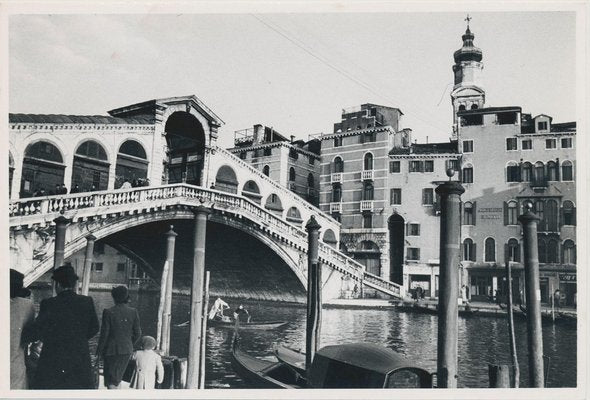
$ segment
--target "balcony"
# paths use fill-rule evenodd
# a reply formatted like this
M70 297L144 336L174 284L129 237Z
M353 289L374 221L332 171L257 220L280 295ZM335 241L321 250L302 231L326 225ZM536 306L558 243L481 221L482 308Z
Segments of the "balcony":
M373 211L373 200L362 200L360 204L360 211Z
M342 211L342 203L340 202L333 202L331 203L330 204L330 213L341 213Z
M549 186L548 181L545 177L533 177L530 182L531 187L535 190L537 189L542 190L548 187Z
M332 173L331 176L331 183L342 183L342 175L344 175L340 172L338 173Z
M362 180L365 181L373 181L374 173L374 171L372 170L363 170L362 173Z

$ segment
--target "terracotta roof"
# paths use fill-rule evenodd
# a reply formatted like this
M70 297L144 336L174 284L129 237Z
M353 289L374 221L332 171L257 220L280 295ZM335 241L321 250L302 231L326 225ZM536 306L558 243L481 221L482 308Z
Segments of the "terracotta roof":
M9 123L39 123L62 124L100 124L123 125L135 124L142 125L147 125L154 124L153 118L145 117L128 117L122 118L107 116L95 115L91 116L52 114L48 115L44 114L11 114L9 116Z

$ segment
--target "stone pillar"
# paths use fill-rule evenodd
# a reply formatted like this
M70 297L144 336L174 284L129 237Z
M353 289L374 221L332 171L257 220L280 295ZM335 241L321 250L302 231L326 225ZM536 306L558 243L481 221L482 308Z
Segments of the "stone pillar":
M186 387L190 389L194 389L198 388L199 380L199 371L201 352L201 340L205 340L201 336L201 321L203 313L203 291L205 267L205 255L206 237L207 219L211 211L207 208L203 206L198 206L195 210L194 248L193 269L193 274L191 296L191 311L189 325L189 342L188 359L187 382Z
M170 230L165 234L167 238L167 245L166 260L168 263L168 274L166 282L166 286L164 306L164 313L162 323L162 342L161 349L164 355L169 355L170 347L171 321L172 300L173 292L173 273L175 244L175 240L177 235L173 230L173 225L170 225Z
M457 388L457 358L458 336L458 306L459 290L458 285L459 281L458 277L460 258L460 195L465 191L459 182L448 181L436 187L436 193L440 195L441 201L439 290L438 315L437 373L438 388ZM447 174L451 178L454 172L448 169Z
M315 354L319 348L320 340L322 302L321 298L322 286L321 267L318 254L319 250L319 230L321 227L317 222L313 215L306 224L306 229L308 233L308 266L307 309L306 338L306 370L308 374Z
M94 245L96 238L94 235L91 234L86 237L87 241L86 246L84 263L83 272L82 283L81 294L87 296L89 291L89 286L91 274L91 270L93 259L93 255Z
M64 264L65 234L66 236L67 225L72 221L66 218L62 215L61 215L54 220L56 227L55 233L54 252L54 258L53 269L58 268ZM55 280L53 283L53 294L56 295L55 284Z
M526 299L529 372L530 387L544 387L543 352L540 297L539 268L537 233L537 225L540 218L531 211L533 203L527 202L525 205L527 211L518 218L523 227L523 238Z

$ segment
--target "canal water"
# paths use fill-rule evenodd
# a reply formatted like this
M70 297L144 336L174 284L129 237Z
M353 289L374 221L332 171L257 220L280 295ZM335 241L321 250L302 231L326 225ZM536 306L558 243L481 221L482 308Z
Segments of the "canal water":
M435 315L398 312L394 310L372 309L340 309L324 309L321 334L321 345L363 341L381 344L400 353L420 366L432 372L436 371L436 353L437 319ZM508 333L506 318L477 317L460 318L458 356L459 370L458 387L488 388L488 364L510 364ZM272 360L272 344L281 344L297 349L305 347L305 308L268 302L243 302L252 316L252 321L277 320L289 321L289 325L281 329L242 331L242 348L253 355ZM573 325L543 325L544 352L549 361L547 387L576 387L576 372L577 330ZM234 373L231 363L231 343L233 330L209 327L207 335L206 388L245 388L249 387ZM188 320L190 305L188 297L178 295L173 298L171 354L185 358L188 351L189 327L175 326ZM157 315L159 296L155 293L132 293L130 306L138 308L144 333L156 337ZM528 385L526 323L518 318L515 322L516 343L520 367L521 387ZM113 305L110 292L92 290L91 295L95 300L99 321L103 309ZM35 290L34 294L35 300L50 296L50 292ZM237 300L226 299L233 310L239 305ZM96 346L96 337L90 345Z

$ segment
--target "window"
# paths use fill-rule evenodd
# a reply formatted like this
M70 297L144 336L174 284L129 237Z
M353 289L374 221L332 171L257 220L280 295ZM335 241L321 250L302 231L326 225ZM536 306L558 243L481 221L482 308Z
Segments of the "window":
M296 173L294 168L292 166L289 171L289 181L294 182L296 178Z
M310 155L308 159L308 164L313 166L315 163L315 158L314 160L313 156Z
M563 242L563 253L562 260L563 264L576 264L576 251L574 242L569 239Z
M315 186L315 181L314 177L312 173L309 173L308 175L307 182L308 188L314 188Z
M92 270L94 270L96 272L102 272L103 270L103 263L101 262L99 263L93 263L92 266Z
M402 203L402 189L400 188L392 188L390 193L391 203L393 205L401 205Z
M424 161L424 172L434 172L434 161L432 160L428 160Z
M373 155L370 153L366 153L364 157L364 170L372 170L373 168Z
M544 239L538 239L538 255L539 263L546 263L547 261L547 247L546 243Z
M473 151L473 140L464 140L463 143L463 152L466 153L472 153Z
M563 181L573 181L573 165L571 161L567 160L562 163L561 172L562 172L561 176Z
M520 250L519 243L517 239L511 238L508 242L506 248L507 246L507 257L508 261L516 262L520 262Z
M399 161L390 161L389 165L390 173L400 173L401 171L401 162Z
M558 179L558 171L557 164L553 161L549 161L547 164L547 179L550 181L557 181Z
M520 180L520 169L518 165L514 162L510 162L507 167L507 179L506 177L507 182L519 182Z
M117 263L117 272L124 272L125 270L126 264L124 263Z
M422 204L425 205L433 205L434 203L434 196L433 189L431 188L424 188L422 192Z
M525 162L522 166L522 174L521 178L523 182L531 182L532 180L532 174L533 168L531 163L527 162Z
M368 228L372 228L372 214L370 213L367 213L363 214L363 228L367 229Z
M571 148L573 147L572 142L572 138L562 138L561 141L561 148Z
M572 226L576 225L575 218L575 208L574 204L570 201L564 201L562 207L562 224L564 225L568 225Z
M545 231L546 229L546 223L544 213L545 209L545 205L543 201L541 200L537 200L534 204L534 209L535 213L540 219L538 223L538 231Z
M263 174L267 176L269 176L270 172L270 167L267 165L266 164L263 168Z
M536 185L544 186L545 184L545 167L543 163L539 161L535 163L534 171L533 182Z
M466 261L476 261L475 246L475 245L472 240L473 239L468 238L464 240L463 245L463 259Z
M558 232L558 205L556 200L548 199L545 205L545 222L547 230L553 232Z
M332 195L332 202L340 202L342 197L342 190L339 184L335 184L334 186L333 184Z
M475 202L465 202L463 206L463 225L475 225Z
M525 139L521 141L522 150L532 150L533 146L532 145L532 140L530 139Z
M366 132L364 133L363 134L363 143L374 142L376 141L376 136L375 132ZM357 128L360 129L360 127Z
M484 261L487 262L495 262L496 260L495 247L495 240L492 238L487 238L485 241L485 256Z
M342 137L335 137L334 140L334 147L341 147L342 145Z
M541 122L537 122L537 129L538 131L547 130L547 121L539 121Z
M417 261L420 260L420 249L418 248L407 247L407 260L413 261Z
M247 152L245 151L239 153L239 158L243 160L245 160L247 157Z
M462 183L473 183L473 168L474 167L471 166L463 168L462 175Z
M344 164L342 158L340 157L336 157L334 160L334 173L339 173L343 172L343 168Z
M500 113L496 114L498 124L501 125L511 124L515 124L517 121L517 113L515 112L502 112L504 113Z
M510 201L506 203L504 203L504 225L518 225L518 205L516 201Z
M452 159L454 160L447 160L447 169L451 169L455 171L459 171L460 169L458 160Z
M272 152L272 149L269 147L264 149L264 156L271 156Z
M299 154L294 148L290 148L289 153L289 157L295 160L297 160L299 156Z
M423 168L423 164L422 161L412 160L411 160L409 164L409 172L422 172Z
M373 200L374 196L374 188L372 184L371 183L367 183L364 185L363 196L363 200Z
M547 263L557 263L559 262L558 257L558 244L557 240L553 239L552 239L548 241L547 252Z
M264 154L264 149L257 149L255 150L254 151L254 156L252 157L259 158L257 157L262 157Z
M416 223L409 223L408 226L408 236L420 236L420 224Z
M546 139L546 149L556 149L556 139Z
M506 138L506 149L507 151L511 151L518 150L517 142L517 138Z

